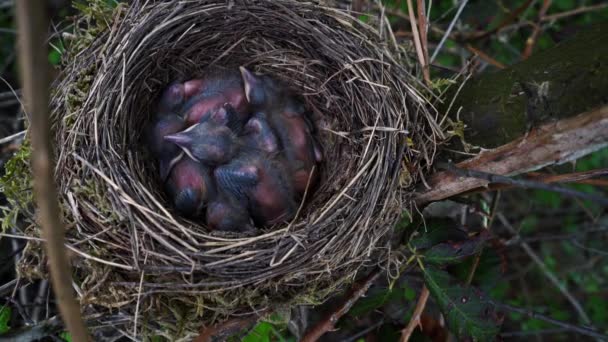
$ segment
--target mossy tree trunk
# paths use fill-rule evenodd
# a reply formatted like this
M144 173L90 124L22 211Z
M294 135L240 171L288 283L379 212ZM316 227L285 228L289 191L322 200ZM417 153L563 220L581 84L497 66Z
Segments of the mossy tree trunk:
M523 135L532 128L540 124L573 116L593 109L608 103L608 23L600 23L551 48L534 55L527 60L497 72L484 74L468 81L463 87L450 112L450 116L455 120L457 111L462 106L459 117L467 126L464 139L469 143L486 148L493 148L507 143ZM445 103L441 111L447 111L449 103Z
M563 163L583 156L608 145L608 23L601 23L552 48L537 54L525 61L500 71L483 75L471 80L463 86L449 113L453 120L461 120L466 124L465 139L467 143L485 148L477 156L460 162L457 167L502 175L514 175L538 169L548 165ZM489 182L482 179L459 177L450 172L444 171L432 175L427 183L430 187L421 189L416 198L417 203L422 204L447 198L476 188L488 186ZM450 104L446 103L441 111L446 112Z

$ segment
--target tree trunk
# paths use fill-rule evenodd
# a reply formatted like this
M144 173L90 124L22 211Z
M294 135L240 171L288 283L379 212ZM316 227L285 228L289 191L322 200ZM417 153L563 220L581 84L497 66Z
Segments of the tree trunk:
M465 133L466 142L486 148L493 148L507 143L523 135L534 126L583 113L608 103L608 21L579 32L576 36L553 47L532 56L527 60L497 72L480 75L465 84L450 111L450 116L455 119L457 111L461 107L459 117L467 126ZM439 111L446 112L450 104L448 100ZM457 89L452 89L452 96ZM447 100L453 98L448 94Z
M457 117L466 124L465 142L485 148L476 157L458 163L457 167L504 175L515 175L579 158L608 145L608 33L608 23L601 23L552 48L534 55L527 60L497 72L480 75L463 86L449 113L455 121ZM473 178L459 177L447 171L437 173L428 178L427 187L419 190L415 202L422 204L443 199L489 185L487 181ZM439 111L446 112L450 104L448 100Z

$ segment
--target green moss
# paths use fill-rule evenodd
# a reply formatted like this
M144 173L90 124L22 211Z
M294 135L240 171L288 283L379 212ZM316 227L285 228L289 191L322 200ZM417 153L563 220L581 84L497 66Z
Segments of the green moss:
M75 33L76 36L68 47L68 56L74 56L90 46L101 33L111 28L114 21L119 18L120 14L126 6L124 3L119 3L113 0L90 0L86 1L78 0L73 2L73 7L79 11L79 21L77 27L79 27Z
M14 224L19 213L25 210L30 210L33 200L33 180L30 165L31 146L28 139L26 139L15 154L5 165L5 173L0 179L0 191L6 196L9 206L4 209L4 217L1 224L3 233Z

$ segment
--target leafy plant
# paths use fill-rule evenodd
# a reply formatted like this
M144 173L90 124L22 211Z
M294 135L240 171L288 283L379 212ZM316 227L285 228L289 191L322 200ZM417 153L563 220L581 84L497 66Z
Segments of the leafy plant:
M424 280L426 285L446 319L451 331L457 335L459 339L472 339L475 341L487 341L494 340L498 333L503 319L502 314L498 312L490 300L479 290L473 287L468 286L464 286L456 282L448 273L433 266L426 266L424 269Z

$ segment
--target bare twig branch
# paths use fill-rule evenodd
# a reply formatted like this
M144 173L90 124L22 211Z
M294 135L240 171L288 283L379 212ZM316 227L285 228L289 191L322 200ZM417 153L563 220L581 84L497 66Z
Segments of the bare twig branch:
M469 170L461 169L449 163L437 163L438 166L463 177L469 177L487 180L490 183L498 183L507 184L518 187L550 191L560 193L568 196L577 197L583 199L592 200L600 204L608 206L608 198L599 195L587 193L555 185L546 184L538 181L521 179L516 179L504 176L473 170Z
M579 7L573 10L563 12L545 16L540 20L543 22L557 20L562 19L567 17L581 14L594 11L598 11L608 7L608 3L599 4L590 6L585 6Z
M466 44L466 49L477 56L484 61L500 69L504 69L505 65L493 58L488 55L482 51L474 47L470 44Z
M259 315L252 315L242 318L238 318L230 319L215 325L209 327L205 327L201 328L199 335L192 342L205 342L212 341L215 339L222 340L229 336L249 327L257 322Z
M539 267L543 274L564 296L568 300L585 323L590 324L591 322L588 316L579 302L547 267L542 260L536 253L529 244L525 242L521 242L520 245L533 262ZM511 225L503 214L499 213L496 215L503 225L518 239L519 236L515 228Z
M360 297L364 295L372 284L380 275L380 270L375 270L367 276L354 284L342 303L338 308L325 317L305 334L300 342L311 342L316 341L327 332L332 330L340 318L349 311L351 307L355 304Z
M608 340L608 335L603 334L587 327L583 327L571 324L566 322L560 321L532 311L521 308L516 307L506 304L495 302L493 304L500 308L525 315L526 316L533 319L537 319L562 327L566 329L566 331L575 332L584 335L596 338L603 340Z
M420 318L426 306L427 301L429 296L429 291L425 285L422 290L414 311L410 320L408 324L402 331L400 342L406 342L410 340L411 335L416 327L420 325Z
M21 0L16 3L19 38L19 49L23 80L23 90L29 111L32 116L31 129L32 151L32 164L36 199L39 210L40 222L43 228L43 232L48 242L46 248L49 259L53 287L61 314L72 336L75 341L88 341L89 337L81 317L79 305L74 299L72 287L71 267L64 248L64 228L59 217L59 209L53 174L54 168L52 154L48 108L49 99L50 71L48 66L46 41L48 24L48 17L46 13L45 2L37 0Z
M424 64L422 65L423 71L423 76L428 85L430 85L430 69L428 51L428 45L427 32L428 22L427 18L425 14L425 0L417 0L417 9L418 19L419 33L423 56Z
M414 10L412 0L407 0L410 22L412 30L414 43L417 54L417 56L423 70L423 76L427 85L431 84L430 83L430 76L428 73L428 64L425 60L424 55L422 44L422 33L418 31L417 22L414 14Z
M539 36L541 32L541 28L540 24L535 24L533 31L529 38L527 39L526 44L524 51L521 56L523 60L527 59L532 53L534 47ZM545 15L549 8L553 0L544 0L541 8L539 12L538 21L540 22Z
M463 169L473 169L484 172L501 175L514 175L539 169L548 165L559 164L579 158L608 145L608 105L601 108L539 127L526 135L498 148L482 152L478 156L455 165ZM429 179L428 183L432 188L417 195L416 202L421 204L439 200L463 193L470 190L489 185L488 181L475 178L464 178L456 176L448 172L438 172Z
M438 54L442 48L444 43L450 35L451 32L456 22L460 16L462 12L468 1L469 0L462 0L456 14L455 15L447 30L443 36L442 37L439 43L435 49L430 59L430 63L433 63Z

